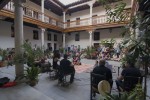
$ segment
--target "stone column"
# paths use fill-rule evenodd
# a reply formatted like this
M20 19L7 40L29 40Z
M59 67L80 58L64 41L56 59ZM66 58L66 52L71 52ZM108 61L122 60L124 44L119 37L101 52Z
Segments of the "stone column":
M90 20L89 24L92 25L92 15L93 5L96 1L97 0L93 0L88 3L88 4L90 7L90 15L89 18L90 16Z
M41 6L42 18L42 22L44 22L44 1L46 0L41 0Z
M93 9L93 4L90 4L90 25L92 25L92 9L93 11L92 7Z
M45 29L43 28L41 28L41 47L44 52L44 46L45 48L44 43L45 45L44 41L44 37Z
M15 12L13 13L15 13L14 17L15 29L15 56L18 56L23 58L23 50L21 46L23 45L23 39L24 41L23 32L23 5L21 4L25 3L23 1L25 0L14 0ZM22 62L16 62L15 64L15 68L16 78L23 76L24 72L24 63Z
M63 16L64 28L66 28L66 25L65 27L66 24L65 25L66 20L66 12L64 10L63 15Z
M88 31L89 33L89 46L92 47L92 35L93 31Z
M65 44L66 40L65 42L66 36L65 32L64 34L63 32L63 43L64 53L65 55Z

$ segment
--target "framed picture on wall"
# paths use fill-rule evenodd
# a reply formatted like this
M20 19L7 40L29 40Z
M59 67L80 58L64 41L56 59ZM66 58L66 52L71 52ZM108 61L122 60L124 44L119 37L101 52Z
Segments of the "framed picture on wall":
M33 39L38 40L39 39L39 35L37 30L33 30Z
M15 35L14 24L12 24L11 27L11 37L14 37Z

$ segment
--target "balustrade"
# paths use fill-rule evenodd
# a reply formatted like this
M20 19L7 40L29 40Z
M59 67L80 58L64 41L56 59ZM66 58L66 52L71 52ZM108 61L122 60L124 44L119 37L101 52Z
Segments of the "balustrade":
M49 24L63 28L65 24L65 28L71 28L75 27L88 26L90 25L90 18L80 19L81 20L72 21L64 23L63 22L48 15L44 14L44 21L45 23L49 23ZM23 7L24 15L24 16L32 18L37 20L42 21L42 15L41 11L39 11L37 10L24 5ZM105 24L110 22L107 21L108 17L107 15L99 15L101 16L92 17L92 25ZM13 13L14 9L14 4L11 0L4 8L6 10L12 11ZM131 12L129 10L125 10L124 15L125 16L124 19L125 21L129 21L130 19ZM115 18L116 22L119 21L118 18Z

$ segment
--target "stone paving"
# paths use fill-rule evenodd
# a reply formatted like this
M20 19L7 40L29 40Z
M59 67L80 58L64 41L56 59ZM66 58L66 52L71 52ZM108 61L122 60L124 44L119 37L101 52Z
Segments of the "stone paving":
M56 80L52 80L49 78L49 74L45 73L41 74L39 78L39 82L35 87L31 87L25 84L22 84L14 87L8 88L0 88L0 95L1 99L0 100L90 100L90 76L89 72L92 70L95 63L95 60L91 60L83 59L81 60L82 64L81 66L75 66L76 71L74 83L67 87L63 87L58 85L58 81ZM12 67L6 67L0 68L0 77L8 76L11 80L14 80L15 75L15 71L14 66L10 66ZM113 68L113 79L115 80L118 75L118 68L117 66L120 66L120 62L108 61L110 65L116 66L116 67ZM114 82L113 86L112 93L117 93L116 87ZM149 86L150 82L150 78L148 78L148 95L150 95L150 90ZM95 100L99 100L99 95L97 95ZM66 78L69 79L69 78L70 77ZM150 99L146 99L149 100L150 100ZM51 63L51 60L50 61ZM120 71L121 73L121 70Z

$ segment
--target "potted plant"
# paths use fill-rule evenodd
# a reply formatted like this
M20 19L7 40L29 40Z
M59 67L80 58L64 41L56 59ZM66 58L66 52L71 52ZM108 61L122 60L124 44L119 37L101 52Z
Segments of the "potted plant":
M23 58L19 58L22 56L19 56L19 55L15 57L16 62L17 61L20 61L24 63L27 63L28 66L26 70L25 71L24 75L27 80L27 83L31 86L35 86L37 84L38 80L38 74L40 73L40 69L37 67L35 67L35 61L36 59L40 59L43 58L44 54L44 52L39 48L38 48L35 50L33 50L31 44L30 44L26 42L22 45L23 50L24 48L24 53Z
M31 86L35 86L38 82L38 76L40 72L40 69L37 67L31 66L33 67L28 67L25 72L25 76L27 79L27 83Z

